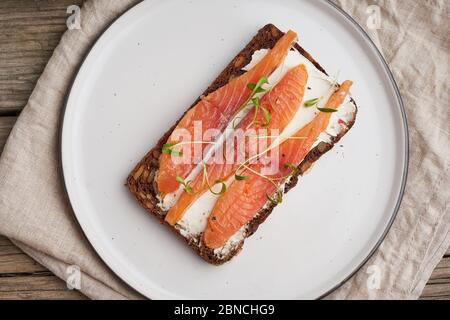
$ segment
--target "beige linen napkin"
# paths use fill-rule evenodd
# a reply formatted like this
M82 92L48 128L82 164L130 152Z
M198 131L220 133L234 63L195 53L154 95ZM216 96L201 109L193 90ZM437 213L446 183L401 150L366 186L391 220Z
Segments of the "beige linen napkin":
M397 218L387 238L368 264L342 287L332 294L328 298L400 298L415 299L419 296L432 271L450 244L450 215L448 201L450 188L449 171L450 140L449 136L450 110L449 106L450 42L449 36L450 4L447 0L397 1L342 0L337 2L366 29L384 54L396 77L403 96L409 121L411 150L410 171L406 194ZM87 242L74 217L66 198L60 172L58 141L60 118L66 94L85 53L106 26L138 0L111 1L107 0L91 0L86 2L81 13L82 29L67 31L56 49L27 104L11 133L0 160L0 233L7 236L28 254L63 279L68 279L67 266L78 265L82 271L81 291L89 297L97 299L134 299L142 297L118 279L101 261ZM373 274L378 269L377 280Z

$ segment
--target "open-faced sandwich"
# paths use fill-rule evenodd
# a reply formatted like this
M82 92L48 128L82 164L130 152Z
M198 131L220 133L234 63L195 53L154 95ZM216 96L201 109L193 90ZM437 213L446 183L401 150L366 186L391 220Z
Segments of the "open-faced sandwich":
M128 177L127 186L144 208L182 237L206 261L219 265L231 259L241 250L245 239L254 233L260 225L283 199L283 195L296 185L299 177L349 131L356 119L357 107L349 92L352 85L352 81L345 81L339 84L297 43L297 35L292 30L284 33L273 25L266 25L234 59L177 123L171 128L137 165Z

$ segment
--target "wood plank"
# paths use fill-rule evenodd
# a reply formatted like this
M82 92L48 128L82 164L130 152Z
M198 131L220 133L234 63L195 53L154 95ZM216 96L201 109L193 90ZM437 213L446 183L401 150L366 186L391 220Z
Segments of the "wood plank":
M2 247L12 245L11 241L7 238L3 236L0 235L0 249L1 251Z
M44 267L25 254L8 239L0 235L0 300L3 299L86 299L86 297L79 292L67 289L65 283L54 275Z
M17 117L0 117L0 155L2 151L5 143L14 124L17 119Z
M435 269L432 274L428 283L431 284L436 284L444 282L444 283L449 282L450 284L450 257L446 256L440 261L440 262Z
M445 256L440 262L433 272L423 292L422 291L421 299L439 299L450 300L450 256Z
M43 272L40 274L13 276L4 276L0 277L0 299L87 299L81 293L75 290L69 290L64 282L49 272Z
M12 245L12 247L0 247L0 277L5 274L34 274L32 273L47 271L47 269L36 262L31 258L22 252L16 247Z
M36 273L31 275L13 276L3 275L0 279L0 292L24 291L45 290L49 290L53 291L58 290L66 290L67 288L65 283L51 274L49 271L42 271L44 272Z
M0 114L11 114L20 111L25 105L35 85L54 49L58 44L63 33L67 30L66 21L69 15L66 11L68 6L73 5L81 6L84 0L1 0L0 5Z
M18 273L30 274L40 272L47 271L47 269L36 262L31 258L25 254L8 239L6 237L0 236L0 276L7 274L20 274Z
M439 299L437 298L444 299L450 297L450 278L449 280L448 278L446 283L431 284L427 284L422 293L421 298L428 298Z

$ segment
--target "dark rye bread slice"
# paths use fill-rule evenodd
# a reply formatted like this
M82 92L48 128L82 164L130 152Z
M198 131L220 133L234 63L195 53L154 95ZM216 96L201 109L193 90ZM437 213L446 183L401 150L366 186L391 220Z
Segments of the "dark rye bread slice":
M220 265L232 259L241 249L245 239L255 233L260 224L264 222L276 206L269 202L246 227L245 238L224 255L216 253L202 244L200 235L196 238L183 236L178 229L171 226L164 221L165 213L157 205L157 196L158 192L155 178L159 165L159 159L163 145L167 140L181 118L173 126L145 156L135 167L128 177L126 184L128 188L144 208L186 241L203 259L212 264ZM237 76L243 73L242 68L249 64L254 52L261 49L271 49L284 33L272 24L262 27L245 48L236 56L202 95L206 95L221 87ZM329 143L321 142L310 151L300 165L297 175L291 178L285 186L285 193L297 185L299 175L303 175L320 157L331 149L352 127L356 118L356 105L353 119L349 122L347 128L343 131ZM314 64L317 69L326 74L325 70L297 43L294 48ZM200 96L193 104L191 108L198 103Z

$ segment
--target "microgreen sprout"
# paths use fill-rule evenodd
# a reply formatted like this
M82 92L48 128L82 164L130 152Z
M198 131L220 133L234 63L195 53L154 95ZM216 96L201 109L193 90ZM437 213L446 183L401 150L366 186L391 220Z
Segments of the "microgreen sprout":
M291 172L290 173L286 178L293 176L295 176L298 172L298 168L294 165L289 163L285 163L284 166L285 169L291 169Z
M321 98L317 98L311 99L305 102L304 105L304 106L308 108L311 107L315 106L321 101L322 97Z
M267 198L272 204L277 205L281 203L282 203L283 199L283 192L279 189L278 189L275 196L271 197L273 196L266 195Z
M269 123L270 123L271 117L269 112L265 107L261 106L260 107L263 112L265 117L265 122L261 125L264 127L268 127Z
M236 174L235 175L235 180L240 181L247 180L248 178L248 176L244 176Z
M163 145L162 149L162 153L174 156L180 157L184 154L180 151L177 151L173 149L176 147L176 144L167 143Z
M320 111L326 113L333 113L338 111L337 109L325 108L316 108Z
M208 187L210 192L215 195L221 195L225 193L227 189L226 183L221 180L216 180L212 186L209 182L209 179L207 171L207 168L205 163L203 163L203 177L204 183L206 183ZM215 191L214 188L217 185L221 184L221 190L218 192Z
M247 87L248 87L248 89L252 91L250 95L244 103L238 109L236 113L236 115L239 113L248 106L249 102L251 102L257 93L262 93L266 91L264 88L262 88L263 85L268 83L268 81L267 77L263 76L258 80L259 81L255 84L253 83L249 83Z
M179 176L177 176L176 179L176 181L180 183L180 185L182 185L184 189L187 193L191 194L193 193L192 186L191 188L190 183L193 181L184 181L186 180Z

